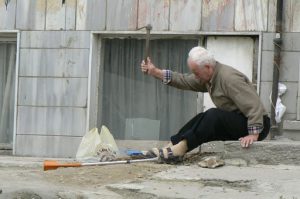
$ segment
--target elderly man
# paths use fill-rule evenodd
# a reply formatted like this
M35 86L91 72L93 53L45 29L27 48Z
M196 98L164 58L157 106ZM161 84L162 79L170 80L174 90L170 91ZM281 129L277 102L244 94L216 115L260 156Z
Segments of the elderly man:
M190 50L187 62L190 70L192 74L182 74L168 70L161 70L154 65L148 57L147 63L141 62L141 70L149 75L159 79L163 81L163 83L180 89L189 90L197 92L209 92L210 96L216 107L206 111L197 115L181 128L177 134L171 137L171 141L169 145L161 149L154 148L148 152L148 156L158 156L163 161L167 163L172 163L181 161L184 154L189 151L206 142L218 140L240 140L242 147L248 147L255 141L261 141L267 137L270 127L270 120L265 110L255 89L249 80L245 75L231 67L218 62L214 58L207 50L201 47L195 47Z

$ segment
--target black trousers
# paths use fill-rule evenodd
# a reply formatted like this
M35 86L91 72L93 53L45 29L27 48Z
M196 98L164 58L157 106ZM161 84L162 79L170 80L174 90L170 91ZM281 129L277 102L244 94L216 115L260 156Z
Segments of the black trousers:
M171 141L174 146L176 144L185 138L187 140L188 150L189 151L195 148L204 143L211 141L237 140L240 138L248 135L247 118L243 114L235 112L231 112L225 111L217 108L213 108L197 115L181 128L179 132L175 135L171 137ZM270 128L270 120L268 116L264 116L264 126L263 130L259 135L258 141L260 141L266 138L269 132Z

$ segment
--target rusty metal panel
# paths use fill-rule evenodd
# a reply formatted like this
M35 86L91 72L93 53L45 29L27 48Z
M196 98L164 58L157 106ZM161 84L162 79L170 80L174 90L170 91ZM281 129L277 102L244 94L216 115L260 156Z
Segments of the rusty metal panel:
M76 4L76 0L66 0L64 4L61 0L47 0L46 19L46 29L49 30L74 30L75 28Z
M200 30L201 24L201 1L197 0L184 0L186 1L178 0L171 0L170 4L170 30L177 31L183 31Z
M240 31L265 31L267 30L268 10L268 0L236 0L235 17L235 30Z
M202 30L205 31L233 31L234 29L234 21L235 1L233 0L203 0L202 3Z
M139 0L138 15L138 28L142 27L150 23L152 26L154 31L155 30L168 30L169 22L169 0Z
M285 0L284 2L283 0L284 8L283 12L284 14L283 18L284 22L284 25L283 30L286 32L300 32L300 1L298 0Z
M6 29L10 30L15 29L15 20L16 4L16 0L11 0L7 5L6 7L5 2L5 0L0 0L0 29Z
M107 19L106 24L107 30L136 30L137 28L137 20L138 0L108 0L107 3Z
M18 2L17 0L16 17L16 27L17 29L28 30L44 30L45 26L46 8L46 0L19 0Z
M268 31L271 32L275 32L276 18L276 12L277 0L269 0L268 18Z
M106 0L77 0L77 14L76 29L79 30L103 30L105 29L106 9ZM119 14L114 14L117 15Z

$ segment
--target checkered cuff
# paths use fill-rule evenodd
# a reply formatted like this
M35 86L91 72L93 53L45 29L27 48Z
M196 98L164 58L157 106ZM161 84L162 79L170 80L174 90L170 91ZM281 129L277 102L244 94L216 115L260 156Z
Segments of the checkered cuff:
M263 129L263 126L248 126L248 132L250 135L257 134L261 133Z
M172 78L171 71L169 70L163 70L163 83L166 84L170 83L170 82Z

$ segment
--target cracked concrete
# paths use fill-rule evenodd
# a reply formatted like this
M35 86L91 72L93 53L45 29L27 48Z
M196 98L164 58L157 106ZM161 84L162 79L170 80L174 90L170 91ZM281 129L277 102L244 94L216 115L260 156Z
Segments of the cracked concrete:
M206 199L219 198L240 198L244 199L251 198L300 199L300 186L299 143L288 144L276 143L257 143L249 149L241 149L237 143L226 143L216 151L212 148L201 154L193 154L189 155L185 163L181 165L165 165L153 163L145 163L129 165L116 165L92 167L72 168L60 169L46 172L42 171L42 163L43 159L37 158L14 157L10 156L0 156L0 190L2 190L0 197L5 199L16 198L26 199L53 198L69 199L76 198L134 198L202 198ZM198 160L208 155L220 155L225 161L225 166L213 169L202 168L197 165Z

